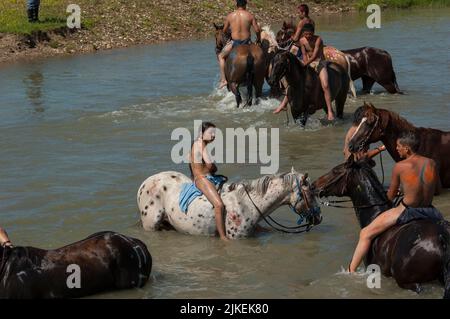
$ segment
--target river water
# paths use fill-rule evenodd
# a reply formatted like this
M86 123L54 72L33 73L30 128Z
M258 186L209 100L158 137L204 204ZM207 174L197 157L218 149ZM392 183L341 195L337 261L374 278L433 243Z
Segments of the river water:
M51 249L76 241L100 230L114 230L142 239L148 246L154 261L151 280L144 288L103 294L94 297L136 298L439 298L444 290L435 283L426 285L421 295L400 289L392 279L382 277L380 289L367 289L365 275L350 276L342 272L342 267L348 264L358 237L359 228L353 210L323 207L324 222L307 234L289 235L273 232L226 244L215 238L195 237L172 232L146 232L136 225L139 217L136 201L137 188L145 178L160 171L175 170L188 173L187 165L172 163L171 150L177 141L171 141L171 132L177 127L185 127L192 131L195 119L214 121L221 128L271 127L280 129L280 171L288 171L293 166L300 172L307 172L314 179L341 162L343 137L350 124L352 112L366 100L377 106L397 111L415 125L449 130L450 106L450 36L450 9L425 10L383 12L381 29L369 30L365 25L365 14L317 17L318 32L328 44L344 49L368 45L385 49L392 55L399 86L407 95L387 95L380 86L375 86L373 94L347 100L344 119L333 126L321 125L322 112L315 114L305 130L286 123L285 115L272 116L271 111L279 102L275 100L265 100L258 106L243 110L236 109L232 95L214 89L219 77L213 40L184 41L114 50L92 54L38 60L5 65L0 68L0 225L7 229L14 243ZM256 164L236 164L224 163L218 168L233 181L260 177L260 166ZM446 217L450 219L450 191L434 200ZM295 223L295 218L286 206L277 210L273 216L283 223ZM388 181L393 163L387 154L383 157Z

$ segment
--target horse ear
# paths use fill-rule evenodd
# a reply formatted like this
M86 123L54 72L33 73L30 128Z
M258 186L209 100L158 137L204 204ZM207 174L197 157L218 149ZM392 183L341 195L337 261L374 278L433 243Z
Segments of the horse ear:
M304 184L307 182L308 174L309 173L305 173L302 177L301 180L303 185Z
M286 22L287 21L283 21L283 25L282 29L286 30L288 26Z
M291 169L291 173L294 174L296 173L296 171L292 165Z
M214 21L213 25L216 30L218 29L218 27Z
M345 167L348 168L352 167L355 162L354 154L351 154L345 163Z

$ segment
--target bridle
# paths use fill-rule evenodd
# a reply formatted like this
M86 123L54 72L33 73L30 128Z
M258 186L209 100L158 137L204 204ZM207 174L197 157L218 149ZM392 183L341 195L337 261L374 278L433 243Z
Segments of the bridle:
M285 233L297 233L308 232L313 226L310 221L306 224L302 224L305 218L308 220L316 215L320 214L320 207L311 207L304 190L302 189L301 184L297 176L295 177L296 185L297 189L296 194L297 197L294 205L289 204L289 206L294 213L300 217L297 223L297 226L286 226L279 223L269 216L265 217L264 215L258 207L254 202L249 193L247 189L244 184L244 189L247 195L255 208L260 215L263 220L271 227L276 230ZM307 212L300 212L295 208L300 201L304 200L307 207ZM273 225L272 223L276 224L279 228Z
M378 127L379 120L379 116L375 114L376 115L374 115L376 119L374 124L369 133L370 134L367 134L363 141L360 144L358 150L358 152L361 152L364 148L364 147L370 138L375 129ZM363 123L362 121L358 127L356 131L353 136L357 133L360 127Z

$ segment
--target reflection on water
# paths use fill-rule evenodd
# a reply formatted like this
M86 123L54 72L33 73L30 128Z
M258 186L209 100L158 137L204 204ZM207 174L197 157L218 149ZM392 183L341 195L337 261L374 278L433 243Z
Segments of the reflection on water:
M31 104L36 112L44 112L42 97L42 90L44 79L43 74L39 71L33 71L26 76L23 80L26 89L26 93Z
M348 297L371 298L436 298L442 296L442 288L435 284L428 285L420 296L398 288L392 279L382 278L381 289L368 289L364 283L366 276L347 276L340 271L348 264L360 231L353 210L323 207L323 223L305 235L269 233L225 245L215 238L194 237L171 232L145 232L135 225L139 217L136 202L136 190L144 179L163 170L174 170L189 174L187 166L173 164L170 155L172 146L171 131L183 126L192 131L195 119L214 121L221 128L278 127L280 131L280 172L290 171L292 165L298 172L308 172L313 180L328 171L343 160L342 149L343 138L350 125L352 112L365 101L398 112L415 125L449 130L450 106L449 70L443 60L450 47L448 32L450 28L450 9L422 10L383 13L381 30L368 30L365 26L365 15L351 14L344 17L317 17L318 30L326 42L343 49L369 45L387 50L392 56L399 86L407 95L389 95L379 86L374 86L374 94L349 98L344 109L344 119L331 126L321 124L324 113L318 112L310 118L306 130L291 123L287 127L285 114L271 114L280 101L265 98L260 105L244 109L236 109L233 95L213 88L219 76L213 41L185 41L115 50L89 55L56 58L12 65L0 69L0 150L0 224L7 229L14 243L48 248L61 246L102 230L115 230L140 238L147 244L154 259L154 269L151 282L142 289L108 293L99 297L174 298L230 297L279 298ZM253 164L226 164L218 168L233 181L259 178L260 166ZM297 217L284 206L272 215L283 224L295 224ZM450 218L450 192L446 191L433 202L445 215ZM385 155L384 160L386 178L390 177L393 161Z

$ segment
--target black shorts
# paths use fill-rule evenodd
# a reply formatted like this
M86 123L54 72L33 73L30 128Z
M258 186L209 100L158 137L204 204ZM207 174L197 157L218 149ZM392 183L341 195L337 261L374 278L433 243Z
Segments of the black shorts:
M402 213L397 220L396 225L402 225L414 220L425 219L431 220L435 222L439 221L444 219L441 213L433 205L428 207L418 207L420 208L412 207L406 207Z

